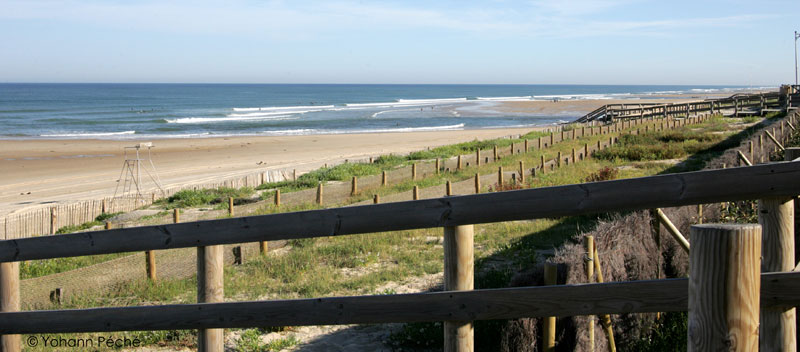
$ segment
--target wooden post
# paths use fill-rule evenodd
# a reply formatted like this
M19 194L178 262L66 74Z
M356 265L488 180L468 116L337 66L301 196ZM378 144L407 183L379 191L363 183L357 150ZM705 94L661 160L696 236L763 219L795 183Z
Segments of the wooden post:
M241 246L236 246L232 248L233 260L233 264L235 265L239 265L243 264L244 260L243 254Z
M498 169L498 185L501 186L502 186L504 182L503 172L503 168L501 165Z
M108 206L107 199L103 199L102 202L101 212L104 213L108 213Z
M274 195L274 204L276 207L280 207L281 205L281 193L280 189L276 189L276 191Z
M524 165L524 161L520 160L519 163L519 182L524 184L525 180Z
M689 304L688 333L688 351L757 351L760 302L760 286L761 226L754 224L707 224L691 226L692 251L690 253L690 269L688 295Z
M234 201L233 197L228 197L228 210L229 216L233 217L234 215Z
M156 281L157 279L156 261L155 254L153 250L149 250L145 252L146 266L146 271L148 279L152 281Z
M419 200L419 186L415 185L413 188L413 200Z
M474 228L472 224L453 227L444 227L444 290L449 291L457 291L472 290L474 286ZM472 321L444 321L444 352L466 352L473 351L474 346Z
M20 285L19 262L6 262L0 264L0 312L15 312L20 310ZM17 334L13 335L0 335L0 350L4 352L17 352L21 351L21 342L20 335Z
M179 223L180 221L180 212L178 208L174 208L173 211L173 222L175 223Z
M546 172L545 169L546 164L545 157L546 156L542 155L540 157L540 166L542 174L543 174Z
M50 211L50 234L55 234L57 231L57 221L56 208L51 208Z
M474 182L475 192L476 194L480 193L481 189L480 178L480 174L478 173L476 173L474 178Z
M223 262L224 258L223 249L224 245L214 245L212 246L197 247L197 290L198 303L218 303L224 301L223 277ZM224 342L223 329L216 329L200 329L198 332L198 351L205 352L224 352Z
M353 176L351 182L351 196L353 196L357 195L358 191L358 184L357 177L355 176ZM415 171L415 167L413 168L412 169L412 179L413 179ZM417 164L413 164L414 167Z
M105 223L105 229L108 230L112 228L112 223L108 221L106 222Z
M762 230L761 272L778 272L793 271L795 264L794 199L790 197L782 197L780 198L767 198L759 200L758 220ZM760 351L796 351L796 312L794 308L789 309L781 308L766 308L761 311L760 330Z
M462 168L462 157L463 156L459 155L457 157L457 165L456 169L459 170L463 169Z
M554 134L552 131L550 134L550 145L548 146L552 147L554 143Z
M293 181L295 181L296 183L297 179L297 173L296 169L293 169Z
M319 205L323 205L323 184L321 183L318 184L317 192L316 203Z
M583 158L584 160L588 158L589 156L589 148L587 143L585 143L584 146L584 151Z
M447 180L446 185L446 194L447 196L451 196L452 194L452 185L450 180Z
M593 261L594 251L594 240L593 236L585 236L583 241L585 252L584 265L587 276L587 283L594 283L594 265ZM588 328L589 352L594 352L595 348L595 316L587 316Z
M495 163L498 159L498 152L497 145L494 145L493 148L493 160Z
M416 181L417 177L417 164L415 163L412 164L411 173L411 177L412 181ZM460 157L459 155L459 159L460 161Z
M606 314L601 316L601 324L606 333L607 340L608 346L609 351L616 352L616 348L615 341L613 333L613 328L612 323L610 319L610 315ZM603 283L604 281L602 272L602 268L598 253L597 247L595 244L594 249L593 258L593 262L595 269L596 278L598 283Z
M381 184L382 186L386 186L387 184L387 173L384 169L384 171L382 171L382 179ZM438 158L437 160L437 175L438 173Z
M476 166L480 166L481 164L481 153L480 149L477 149L476 152Z
M577 159L576 154L577 156L575 148L572 148L572 155L571 162L574 164L575 163Z
M543 325L543 333L542 331L543 338L542 349L546 352L551 352L555 351L556 323L556 317L552 316L544 317L542 321ZM557 285L557 264L551 263L545 263L544 270L544 281L545 285Z
M539 137L538 140L538 148L539 150L543 149L543 138L545 137Z
M379 204L380 202L380 196L378 194L374 194L373 201L374 204Z
M529 150L529 141L530 140L526 139L524 141L524 151L526 154Z
M560 150L557 155L557 161L556 166L560 168L562 165L562 154Z

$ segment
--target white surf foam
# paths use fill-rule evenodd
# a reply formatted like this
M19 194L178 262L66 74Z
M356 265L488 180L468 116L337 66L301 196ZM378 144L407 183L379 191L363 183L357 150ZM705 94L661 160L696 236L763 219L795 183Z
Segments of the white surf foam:
M132 135L136 133L135 131L123 131L121 132L99 132L95 133L91 132L80 132L70 133L48 134L41 134L40 137L102 137L111 136L128 135Z
M348 107L388 107L386 108L405 106L424 106L440 104L455 103L466 102L468 98L447 98L445 99L399 99L394 102L361 103L349 103L344 105Z
M477 100L488 101L524 101L531 100L532 96L511 96L509 97L476 97Z
M257 120L278 120L295 119L299 117L292 118L291 115L287 115L266 115L222 117L194 117L171 119L164 119L167 123L190 124L210 123L227 122L252 121Z
M318 109L318 110L325 109L334 108L334 105L312 105L310 106L297 106L275 107L262 107L246 108L242 108L234 107L233 110L238 112L257 111L278 111L295 110Z

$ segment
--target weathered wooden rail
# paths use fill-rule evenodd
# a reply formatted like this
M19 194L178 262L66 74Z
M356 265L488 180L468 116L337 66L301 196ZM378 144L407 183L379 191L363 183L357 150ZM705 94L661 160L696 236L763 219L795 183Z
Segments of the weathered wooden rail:
M200 329L200 350L219 351L222 347L222 328L269 326L445 321L445 350L468 351L472 348L472 320L675 311L686 311L694 293L692 283L686 279L482 290L472 290L472 224L556 217L624 210L638 210L754 199L782 199L781 207L800 193L800 162L782 162L770 164L533 189L339 208L49 236L2 240L0 244L0 331L4 351L20 350L20 333L89 332L173 329ZM348 235L436 227L445 228L445 277L447 292L246 302L222 302L222 269L218 262L220 244ZM203 303L195 304L19 312L18 261L112 253L180 248L198 247L198 296ZM759 311L759 306L780 312L800 304L800 272L763 273L742 309ZM763 217L772 234L768 238L788 236L785 217ZM764 252L765 261L773 260L773 252ZM693 314L711 314L698 306ZM717 252L712 244L701 246ZM692 257L706 257L693 251ZM712 339L722 338L710 332ZM752 342L752 334L743 337Z
M641 103L619 104L607 104L579 118L575 122L582 123L596 121L610 122L619 119L637 119L655 117L676 118L701 113L718 113L724 110L733 110L732 114L736 116L755 113L761 114L772 109L783 109L786 104L786 97L778 92L766 92L768 93L736 94L726 98L676 103Z

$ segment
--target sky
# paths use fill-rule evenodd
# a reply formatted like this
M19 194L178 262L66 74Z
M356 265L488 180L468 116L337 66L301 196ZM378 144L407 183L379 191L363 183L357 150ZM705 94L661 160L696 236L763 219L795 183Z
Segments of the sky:
M635 0L431 1L208 1L38 0L0 1L0 82L342 83L455 84L669 84L773 86L794 81L794 30L800 31L800 1L639 1Z

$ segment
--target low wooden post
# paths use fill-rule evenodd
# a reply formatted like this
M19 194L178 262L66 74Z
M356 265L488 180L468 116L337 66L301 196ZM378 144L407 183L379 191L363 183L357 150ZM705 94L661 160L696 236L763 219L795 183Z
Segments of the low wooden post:
M457 157L457 164L456 168L457 170L461 170L462 168L462 157L463 156L459 155Z
M228 210L229 216L233 217L234 215L234 201L233 197L228 197Z
M357 176L353 176L351 182L351 196L353 196L357 195L358 191L358 185ZM412 170L412 178L414 177L414 173ZM414 166L416 165L415 163Z
M587 143L585 143L584 146L584 151L583 158L584 160L588 158L589 156L589 148Z
M584 265L587 276L587 283L594 283L594 264L593 260L594 254L594 236L585 236L583 240L584 249L585 249ZM588 328L589 352L594 352L595 348L595 316L587 316Z
M795 264L794 197L780 197L759 199L758 221L762 228L761 255L761 272L778 272L793 271ZM781 308L766 308L761 311L760 328L760 351L796 351L796 312L794 308L789 309Z
M224 261L223 245L215 245L209 246L197 247L197 291L198 303L218 303L224 301L223 277L223 259ZM223 329L215 328L217 329L200 329L198 332L198 351L205 352L224 352L224 342Z
M413 188L413 200L419 200L419 186L415 185Z
M297 170L295 169L293 169L293 181L295 181L296 183L297 179Z
M379 194L374 194L373 201L374 204L379 204L380 202L380 198Z
M524 165L524 161L520 160L519 163L519 182L524 184L525 180Z
M688 295L689 304L688 333L688 351L758 351L758 346L760 299L760 286L761 226L754 224L707 224L691 226L692 251L690 253L690 269Z
M50 234L55 234L57 231L57 221L56 208L51 208L50 211Z
M472 290L474 286L474 225L463 225L444 228L444 288L447 291L459 291ZM474 350L474 333L471 321L444 321L444 352L469 352Z
M276 189L276 191L274 195L274 204L276 207L280 207L281 205L281 193L280 189Z
M0 264L0 312L15 312L20 310L20 285L19 262L5 262ZM0 335L0 351L18 352L21 351L21 340L20 335L16 334ZM5 239L10 239L7 233Z
M545 169L546 164L545 157L546 156L542 155L540 157L540 166L542 174L543 174L546 172Z
M556 166L560 168L562 165L562 154L560 150L557 155L557 161Z
M552 316L542 318L543 327L542 336L543 334L542 350L546 352L551 352L555 351L556 323L556 317ZM557 285L557 265L553 263L546 263L544 267L544 285Z
M108 230L112 228L112 223L108 221L106 222L105 223L105 229Z
M538 148L539 150L543 149L543 138L545 137L539 137L538 140Z
M386 186L387 184L387 173L384 169L384 171L382 171L382 179L381 184L382 186ZM438 158L437 160L437 175L439 171L438 164Z
M411 177L412 181L416 181L417 177L417 163L413 163L412 165L411 172ZM460 155L459 158L460 160Z
M478 173L476 173L474 177L474 182L475 192L476 194L480 193L481 189L480 178L480 174Z
M495 163L498 159L498 152L497 145L494 145L493 148L493 160Z
M101 212L104 213L108 213L108 204L107 199L103 199L102 201Z
M498 169L498 185L501 186L502 186L504 182L503 168L501 165Z
M150 281L157 281L157 276L156 261L155 254L153 250L149 250L145 252L146 262L146 270L147 276Z
M577 159L576 154L577 156L576 151L576 149L574 148L572 148L572 155L571 162L574 164L575 163Z
M526 139L524 141L524 151L526 154L529 150L529 141L530 140Z
M550 142L549 146L552 147L554 143L554 134L552 131L550 134Z
M451 196L452 194L452 185L450 180L446 181L446 194L447 196Z
M616 352L616 348L615 341L613 333L613 328L611 320L610 315L606 314L601 316L601 324L606 333L608 348L610 352ZM595 244L594 249L593 258L593 262L595 269L596 278L598 283L603 283L604 281L602 272L602 268L598 253L597 247Z
M173 223L179 223L180 221L180 212L178 208L174 208L173 211Z
M317 192L316 203L319 205L323 205L323 195L324 191L322 182L318 184Z
M479 148L476 151L476 166L480 166L481 164L481 152Z

